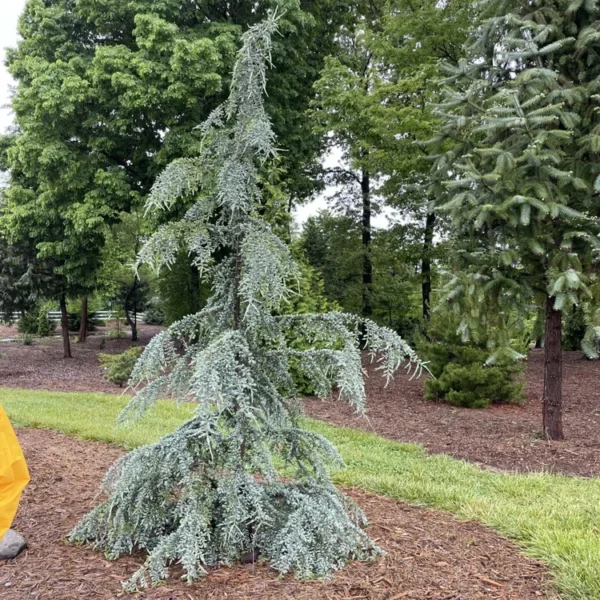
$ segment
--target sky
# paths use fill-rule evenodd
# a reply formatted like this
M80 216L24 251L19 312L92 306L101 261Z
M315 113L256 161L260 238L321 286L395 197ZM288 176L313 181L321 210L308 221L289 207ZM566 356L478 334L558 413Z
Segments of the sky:
M17 43L17 25L18 17L24 9L26 0L0 0L0 7L0 133L4 133L12 122L12 115L8 104L10 100L10 87L13 82L4 64L6 55L6 47L14 47ZM294 209L294 219L300 226L311 216L328 207L327 197L332 195L335 190L326 190L323 195ZM337 166L341 152L334 152L325 161L326 166ZM383 214L374 219L374 227L386 227L388 223L387 215Z

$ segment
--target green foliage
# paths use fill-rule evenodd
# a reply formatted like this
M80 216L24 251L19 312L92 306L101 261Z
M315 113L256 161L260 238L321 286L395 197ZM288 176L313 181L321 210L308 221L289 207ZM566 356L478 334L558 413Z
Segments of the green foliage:
M600 245L596 196L600 166L595 158L600 117L596 109L596 91L600 68L595 30L599 24L597 4L560 0L551 7L540 1L525 3L492 0L480 5L483 25L475 31L465 59L447 67L445 96L438 110L444 124L434 142L438 153L435 173L444 182L450 198L439 209L452 217L452 234L458 249L446 298L462 307L464 333L468 335L469 328L481 326L481 319L516 311L523 315L547 304L559 312L590 298L591 264ZM470 310L477 302L480 310Z
M80 330L81 324L81 312L73 313L70 312L68 315L68 327L70 332L76 332ZM88 331L94 331L99 327L103 325L103 321L97 317L96 312L87 312L87 327Z
M47 337L51 336L54 331L55 327L54 323L46 316L49 309L49 303L44 303L43 305L35 310L23 314L18 322L18 326L19 332L32 336Z
M567 312L564 316L564 326L562 342L563 342L563 350L568 351L576 351L581 350L582 342L585 338L588 327L588 322L583 307L573 307L573 309Z
M50 337L53 333L55 329L55 323L47 317L47 311L43 308L38 312L37 323L37 335L41 337Z
M21 337L21 341L23 345L27 346L31 346L33 343L33 335L28 333L23 333Z
M163 303L161 299L157 297L153 297L145 311L144 318L145 324L150 325L165 325L165 315L163 307Z
M141 354L143 349L138 347L134 347L122 353L114 355L108 354L99 354L99 361L105 372L105 378L109 381L121 387L129 381L135 365Z
M421 242L416 236L420 234L412 227L397 225L387 230L374 231L371 246L371 256L374 277L371 300L374 320L396 331L406 340L413 340L421 328L420 309L420 277L417 266L421 255ZM360 226L349 216L338 216L329 211L323 211L318 215L308 219L297 244L309 263L323 279L323 292L327 300L339 306L345 311L360 313L362 300L362 255Z
M20 333L25 335L36 335L38 331L38 312L27 312L22 315L18 322L17 326Z
M310 266L301 254L301 250L296 249L296 253L301 255L297 261L300 271L300 276L298 280L289 284L295 292L281 308L279 312L283 314L320 314L332 311L339 310L339 306L334 302L328 301L324 294L324 283L316 269ZM310 375L305 373L301 366L301 357L291 357L289 361L289 370L299 394L303 396L314 396L317 391ZM303 335L301 327L292 327L286 335L286 340L290 348L300 352L319 346ZM323 349L327 348L327 344L322 344Z
M294 196L315 188L306 174L315 170L321 144L318 136L304 128L304 113L312 96L312 86L334 41L335 26L345 15L344 3L327 0L272 0L258 4L251 0L239 0L233 10L227 1L200 1L183 7L178 0L141 3L137 0L109 0L86 2L29 0L19 23L19 45L7 52L7 66L18 85L11 101L17 124L16 132L0 141L0 170L10 172L1 225L11 244L24 244L51 277L53 286L44 290L47 297L86 294L98 288L103 281L106 246L110 245L113 226L142 206L158 172L173 159L197 154L201 138L195 126L205 120L226 94L229 75L244 28L260 20L274 5L285 10L281 35L273 50L283 68L272 76L274 84L268 103L275 128L289 150L283 160L284 185Z
M168 268L162 270L158 282L158 289L164 325L169 325L189 315L199 312L205 303L207 295L207 286L202 284L197 268L190 264L188 252L181 251L173 262Z
M492 403L520 403L523 399L523 384L517 380L524 370L522 364L514 360L502 359L490 363L490 351L484 343L479 344L464 342L457 332L460 321L451 315L435 312L427 330L427 336L418 345L419 352L428 363L428 367L434 377L426 381L426 399L472 408L486 408Z

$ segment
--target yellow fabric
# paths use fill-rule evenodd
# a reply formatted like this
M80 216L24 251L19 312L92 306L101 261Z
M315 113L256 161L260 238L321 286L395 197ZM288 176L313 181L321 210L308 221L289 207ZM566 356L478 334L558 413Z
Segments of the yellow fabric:
M0 541L10 528L17 510L22 492L29 481L29 475L25 459L19 443L9 420L2 407L0 405Z

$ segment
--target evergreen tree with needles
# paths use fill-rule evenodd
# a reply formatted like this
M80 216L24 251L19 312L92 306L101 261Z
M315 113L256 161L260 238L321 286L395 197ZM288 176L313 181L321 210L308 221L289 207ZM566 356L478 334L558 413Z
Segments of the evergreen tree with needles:
M435 141L440 151L435 165L438 177L445 179L451 198L441 209L453 217L454 237L460 241L455 274L449 285L447 299L463 307L462 333L468 338L478 324L502 333L511 313L523 311L535 304L545 309L545 365L543 403L543 429L546 439L562 440L562 367L561 338L563 309L580 303L590 294L591 266L599 248L598 211L600 131L598 92L600 85L600 11L596 1L535 0L526 3L502 0L490 0L483 5L483 24L477 29L467 58L449 69L445 99L439 110L446 125Z
M114 558L138 548L149 552L146 563L128 584L132 589L167 578L169 563L180 563L189 581L205 574L206 567L233 563L245 555L262 557L283 574L292 571L299 577L325 576L351 559L372 557L380 551L363 531L364 516L331 482L327 467L342 462L335 448L325 438L301 428L301 409L289 364L310 379L320 396L327 397L336 387L341 397L362 412L366 400L362 376L360 329L364 329L371 354L378 357L383 374L388 378L405 360L419 370L422 366L408 345L392 331L344 313L282 315L277 309L293 292L287 285L300 275L287 247L260 217L261 193L258 174L274 156L274 136L263 102L272 37L278 27L275 15L246 31L232 78L230 97L202 126L205 142L201 156L173 162L157 180L149 201L149 210L164 210L186 195L197 199L182 221L163 226L141 251L141 260L157 267L172 265L183 245L189 251L201 273L212 283L212 295L203 311L181 320L153 339L135 367L131 383L139 389L122 418L146 412L162 395L196 403L194 416L171 434L122 458L108 473L104 485L109 498L85 517L70 536L73 541L90 542ZM287 344L293 330L316 349L296 350Z

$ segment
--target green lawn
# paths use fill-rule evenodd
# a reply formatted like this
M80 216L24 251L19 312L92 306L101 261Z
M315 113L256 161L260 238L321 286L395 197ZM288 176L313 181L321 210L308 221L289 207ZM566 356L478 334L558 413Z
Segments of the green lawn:
M337 445L348 467L334 474L336 482L342 485L362 488L414 504L444 509L463 519L472 519L488 525L517 541L528 554L545 562L555 575L558 588L570 599L600 599L600 480L544 475L511 475L485 471L467 463L442 456L427 455L420 446L391 442L367 433L338 428L320 422L308 421L309 428L324 434ZM74 394L0 389L0 400L15 425L53 429L75 436L118 444L129 448L152 441L172 429L190 414L191 406L179 407L164 401L139 424L130 428L115 428L115 419L125 402L122 398L101 394Z

